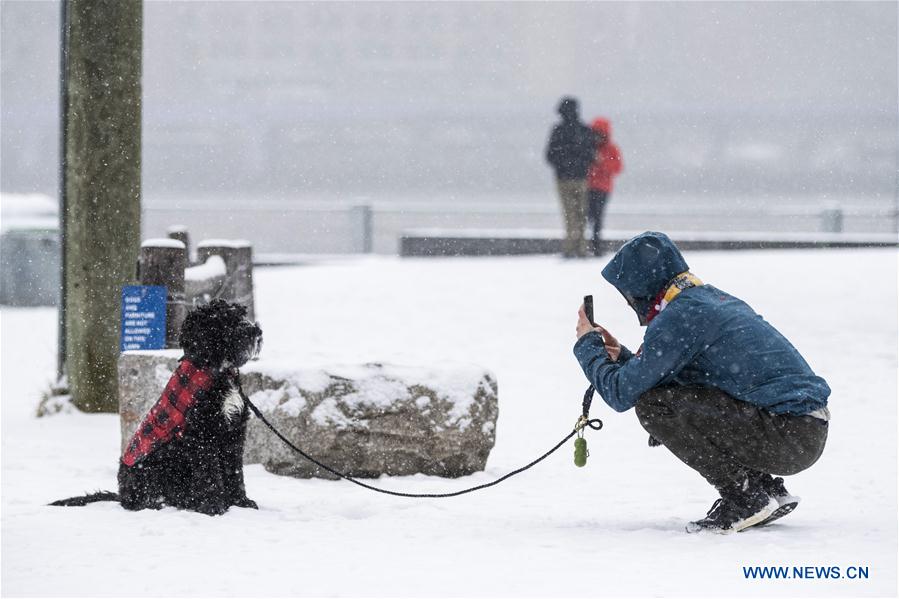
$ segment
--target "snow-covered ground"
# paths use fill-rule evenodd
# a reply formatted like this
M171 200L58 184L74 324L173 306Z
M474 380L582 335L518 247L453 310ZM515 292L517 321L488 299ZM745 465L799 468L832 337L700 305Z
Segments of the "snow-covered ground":
M52 508L46 502L96 489L114 489L119 432L116 416L74 414L35 419L37 399L54 369L56 327L53 309L2 309L2 592L4 596L540 596L895 596L897 592L897 253L891 250L687 253L696 275L747 300L792 341L833 388L831 435L823 457L812 469L788 479L788 489L804 498L798 511L773 526L730 536L684 534L685 521L704 515L715 496L702 479L662 449L650 449L633 413L615 414L597 398L592 413L606 422L603 431L588 433L591 455L587 468L575 468L569 446L531 470L496 487L454 499L414 500L376 495L347 483L277 477L254 465L246 469L247 489L260 511L235 509L216 518L171 509L130 513L109 502L82 508ZM572 355L576 310L584 293L595 295L597 319L634 349L642 333L621 297L599 277L604 260L564 261L552 257L480 259L357 259L302 267L258 269L256 273L258 315L265 332L264 357L306 363L381 362L414 365L475 362L497 374L501 399L496 444L484 473L457 480L420 476L380 479L377 485L412 492L452 490L493 479L535 458L564 436L577 418L585 380ZM746 580L744 566L867 568L868 579Z

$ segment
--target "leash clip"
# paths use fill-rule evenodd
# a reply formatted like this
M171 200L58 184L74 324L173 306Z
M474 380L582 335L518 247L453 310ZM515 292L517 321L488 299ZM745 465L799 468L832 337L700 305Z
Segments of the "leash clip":
M600 430L603 426L601 419L591 419L587 416L581 415L575 425L575 431L579 437L583 437L584 433L584 429L588 427L594 430Z
M589 419L585 415L581 415L578 419L575 426L575 431L578 433L579 437L583 437L583 429L589 424Z

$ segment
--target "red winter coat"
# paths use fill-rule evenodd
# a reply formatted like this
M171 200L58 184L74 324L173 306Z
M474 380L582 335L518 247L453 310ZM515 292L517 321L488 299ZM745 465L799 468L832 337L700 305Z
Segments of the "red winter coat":
M611 127L609 121L603 118L598 118L593 121L592 126L593 131L601 135L606 142L597 146L595 157L587 176L587 180L589 189L611 193L613 189L613 178L623 171L623 164L620 151L617 145L611 141Z

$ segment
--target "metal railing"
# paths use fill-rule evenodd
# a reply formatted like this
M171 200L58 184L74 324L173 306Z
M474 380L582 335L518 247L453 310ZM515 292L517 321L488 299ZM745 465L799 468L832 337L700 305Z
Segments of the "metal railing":
M437 229L473 233L479 230L506 231L510 234L524 230L550 235L563 229L558 207L548 203L475 202L337 201L278 201L223 202L200 200L179 202L151 202L144 209L144 236L162 235L171 224L184 224L198 236L237 237L251 240L258 254L329 254L360 253L397 254L398 240L404 231L412 229ZM803 204L781 204L773 202L760 206L752 202L736 200L727 204L667 204L651 205L614 201L607 210L605 228L623 231L661 230L665 231L718 232L738 238L741 233L811 234L817 233L883 236L896 233L899 216L896 209L885 204L867 205L863 202Z

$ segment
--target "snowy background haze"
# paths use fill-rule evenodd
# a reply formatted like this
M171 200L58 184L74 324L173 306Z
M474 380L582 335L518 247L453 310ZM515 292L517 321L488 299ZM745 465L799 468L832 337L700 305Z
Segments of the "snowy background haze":
M583 119L608 116L626 163L610 205L608 226L615 229L815 230L818 221L800 216L833 204L847 208L846 230L894 233L897 171L897 4L892 2L512 3L462 2L149 2L144 3L143 113L144 236L160 236L168 225L186 222L196 233L218 238L251 222L250 239L265 251L342 252L349 248L346 205L375 204L375 252L395 253L397 231L410 227L561 227L554 182L542 153L560 96L571 93L581 100ZM2 191L56 193L58 134L59 3L4 0L0 5L2 20ZM250 205L265 212L256 219Z

